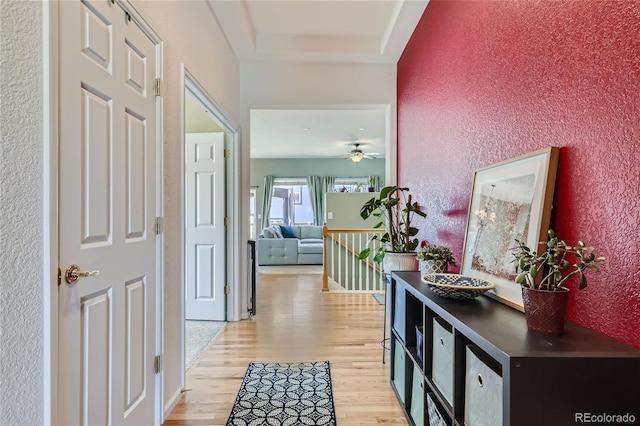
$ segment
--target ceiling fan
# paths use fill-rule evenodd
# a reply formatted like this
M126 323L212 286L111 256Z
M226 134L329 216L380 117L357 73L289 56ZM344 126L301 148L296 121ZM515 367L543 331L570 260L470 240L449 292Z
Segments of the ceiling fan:
M371 155L378 155L378 153L365 153L358 147L362 144L358 143L354 143L354 149L352 149L349 153L349 157L348 157L351 161L355 163L359 163L363 158L371 159L375 158L370 156Z

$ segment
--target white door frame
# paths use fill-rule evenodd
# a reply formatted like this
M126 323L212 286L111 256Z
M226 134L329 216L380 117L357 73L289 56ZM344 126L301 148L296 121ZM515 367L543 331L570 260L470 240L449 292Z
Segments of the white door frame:
M59 1L42 1L43 13L43 161L43 286L45 295L43 320L45 325L44 339L43 424L58 424L58 400L56 388L58 381L58 309L59 251L58 215L59 203L58 171L59 167L59 114L58 107L60 99L59 88L59 33ZM156 344L155 353L160 355L162 347L163 313L163 289L162 234L156 238ZM162 102L161 98L156 99L156 216L162 217L162 177L163 139ZM162 56L163 42L159 36L127 0L115 0L122 9L128 12L131 18L156 45L156 76L162 80L163 66ZM162 373L156 376L155 424L160 424L162 420Z
M254 218L254 222L251 227L250 234L254 238L249 238L255 241L258 237L258 230L257 197L257 193L258 187L253 185L250 189L250 201L249 212L251 209L253 203Z
M185 177L185 105L184 101L187 89L195 94L219 123L225 132L225 149L230 149L231 155L225 166L226 182L226 216L232 219L226 233L226 282L231 288L226 300L226 321L236 321L241 319L240 312L240 304L243 285L240 270L241 261L240 248L240 227L236 222L240 212L239 181L239 152L240 128L234 121L202 86L183 63L181 70L181 151L180 177L181 199L181 215L180 219L181 229L181 303L180 311L181 325L181 377L183 389L185 385L184 339L185 335L185 250Z

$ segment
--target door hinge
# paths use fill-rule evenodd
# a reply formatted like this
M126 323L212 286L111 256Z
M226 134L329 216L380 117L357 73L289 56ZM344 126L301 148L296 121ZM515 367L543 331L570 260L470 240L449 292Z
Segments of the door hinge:
M229 159L227 158L231 158L231 150L229 149L224 149L224 158Z
M224 294L226 295L230 294L230 292L231 290L229 285L225 285L224 288Z
M162 227L162 217L156 217L154 225L154 231L156 235L157 235L161 234L163 230Z
M225 217L224 220L224 226L230 226L231 222L231 219L229 217Z
M154 88L155 96L161 96L160 86L160 82L161 82L160 78L156 78L154 82Z
M159 374L161 371L161 355L157 355L154 359L154 374Z

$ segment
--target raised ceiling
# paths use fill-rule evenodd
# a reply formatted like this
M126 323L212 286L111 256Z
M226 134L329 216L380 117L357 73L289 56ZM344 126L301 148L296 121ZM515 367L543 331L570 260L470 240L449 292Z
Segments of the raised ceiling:
M429 0L236 0L230 1L208 0L211 8L240 61L257 60L377 63L396 64L426 6Z
M236 0L229 1L208 0L209 5L239 60L246 61L331 62L378 64L396 64L405 46L427 5L429 0ZM378 153L377 157L384 157L388 140L387 120L384 110L373 108L356 110L316 108L306 105L304 109L263 109L250 111L251 158L309 158L346 156L356 142L363 142L362 151Z

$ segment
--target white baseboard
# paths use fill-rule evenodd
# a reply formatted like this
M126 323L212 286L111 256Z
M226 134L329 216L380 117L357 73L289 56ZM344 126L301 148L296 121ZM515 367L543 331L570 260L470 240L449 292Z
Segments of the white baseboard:
M173 409L174 409L179 402L183 395L182 393L182 389L177 389L166 404L164 406L163 419L163 423L164 423Z

